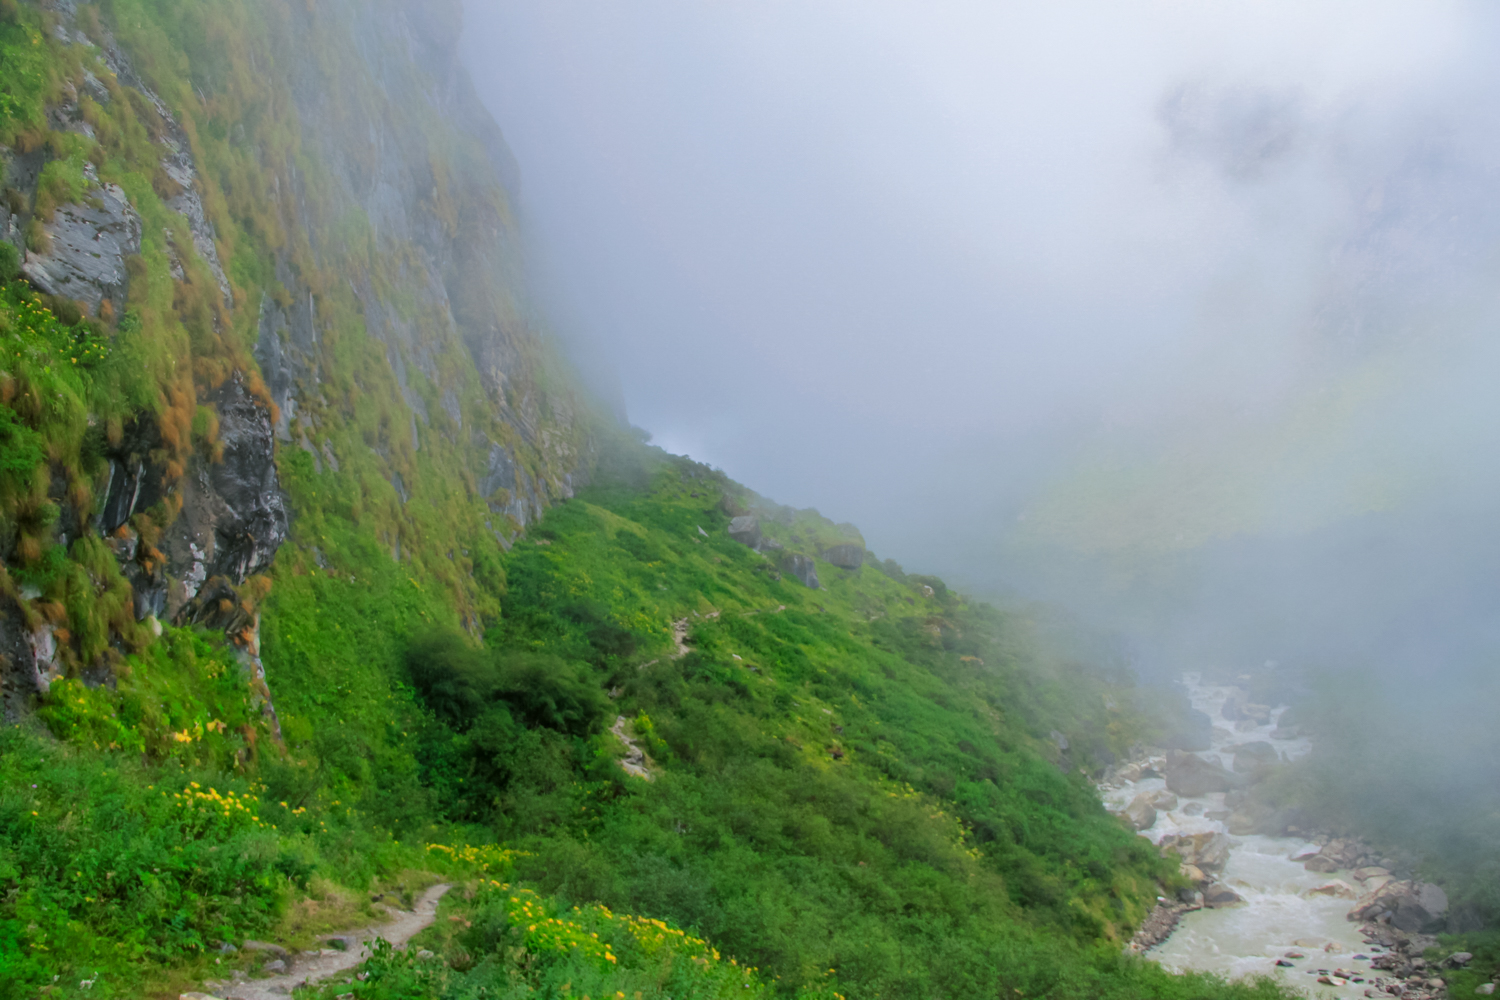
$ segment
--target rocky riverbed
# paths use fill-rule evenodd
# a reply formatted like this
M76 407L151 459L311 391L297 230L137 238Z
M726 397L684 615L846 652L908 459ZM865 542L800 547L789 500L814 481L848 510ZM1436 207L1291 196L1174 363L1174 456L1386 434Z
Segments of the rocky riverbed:
M1430 968L1421 953L1436 942L1430 935L1444 929L1447 900L1441 888L1412 879L1409 859L1387 856L1362 840L1332 837L1297 828L1297 817L1258 808L1248 790L1273 767L1309 752L1312 743L1296 726L1282 724L1286 708L1252 704L1239 688L1208 684L1191 675L1183 679L1200 720L1208 719L1195 750L1155 753L1113 769L1100 786L1106 804L1165 852L1174 852L1193 887L1176 899L1163 899L1129 946L1173 969L1214 971L1231 976L1266 974L1317 994L1344 997L1400 996L1413 1000L1446 996L1443 968Z

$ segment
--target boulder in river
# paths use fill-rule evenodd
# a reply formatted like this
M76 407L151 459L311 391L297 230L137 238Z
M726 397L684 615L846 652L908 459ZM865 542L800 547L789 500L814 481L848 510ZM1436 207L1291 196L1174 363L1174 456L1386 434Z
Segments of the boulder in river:
M1194 798L1215 792L1225 792L1246 784L1246 777L1229 772L1221 766L1196 755L1174 750L1168 754L1166 760L1166 785L1172 792L1185 797Z
M1214 732L1212 721L1208 715L1198 710L1192 710L1178 728L1161 737L1160 745L1170 750L1195 751L1209 750L1213 744Z
M1175 851L1185 864L1193 865L1205 871L1221 870L1229 858L1230 840L1225 834L1218 832L1203 832L1191 834L1164 837L1159 845L1162 849Z
M1208 884L1211 880L1202 870L1195 865L1183 862L1180 866L1180 875L1201 886Z
M1157 811L1150 801L1152 795L1144 792L1137 795L1124 810L1122 814L1134 830L1141 831L1148 829L1155 824L1157 817Z
M1237 745L1229 749L1233 751L1233 768L1235 772L1255 776L1262 774L1268 769L1278 763L1280 759L1277 750L1267 741L1256 741Z
M1251 835L1260 832L1261 823L1259 815L1255 812L1244 810L1233 811L1226 822L1226 826L1230 834L1237 836Z
M1157 810L1169 811L1178 807L1178 799L1176 795L1167 790L1161 790L1151 794L1149 801Z
M1339 870L1340 866L1336 861L1322 854L1318 854L1307 859L1304 863L1304 868L1308 871L1316 873L1330 874Z
M1211 908L1218 908L1230 906L1243 902L1243 898L1233 890L1221 883L1214 883L1203 892L1204 906Z

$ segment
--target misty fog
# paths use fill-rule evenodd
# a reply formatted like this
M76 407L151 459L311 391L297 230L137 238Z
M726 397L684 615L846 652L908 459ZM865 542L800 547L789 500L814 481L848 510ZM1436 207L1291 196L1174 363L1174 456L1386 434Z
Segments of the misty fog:
M534 275L558 330L661 446L714 464L772 498L859 524L874 551L984 595L1055 601L1122 635L1144 673L1274 661L1431 679L1486 668L1496 646L1496 455L1500 125L1496 14L1479 3L941 3L468 4L466 60L521 163L520 210L531 237Z

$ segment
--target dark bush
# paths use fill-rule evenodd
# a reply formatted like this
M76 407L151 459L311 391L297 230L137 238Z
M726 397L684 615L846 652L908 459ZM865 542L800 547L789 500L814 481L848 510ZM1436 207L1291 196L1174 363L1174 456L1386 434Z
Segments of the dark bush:
M542 726L574 735L587 735L603 728L603 720L609 701L590 671L576 667L557 657L522 653L509 653L500 655L499 674L501 678L499 694L528 726Z
M493 659L482 650L474 648L455 630L435 630L412 640L406 654L406 663L413 685L425 703L442 721L459 730L467 729L495 696L499 681Z

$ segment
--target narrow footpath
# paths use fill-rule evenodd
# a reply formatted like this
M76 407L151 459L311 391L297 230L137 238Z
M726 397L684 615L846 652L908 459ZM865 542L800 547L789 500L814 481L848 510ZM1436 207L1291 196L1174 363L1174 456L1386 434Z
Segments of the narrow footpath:
M382 938L397 947L403 946L415 935L433 924L439 901L451 889L451 884L437 884L424 891L416 902L412 911L393 911L393 919L388 923L321 935L323 940L339 940L347 946L344 950L330 948L294 953L272 946L262 946L258 949L274 953L276 961L284 962L285 970L267 978L204 983L213 992L193 992L181 994L182 1000L283 1000L296 988L318 982L349 971L370 957L373 942Z

